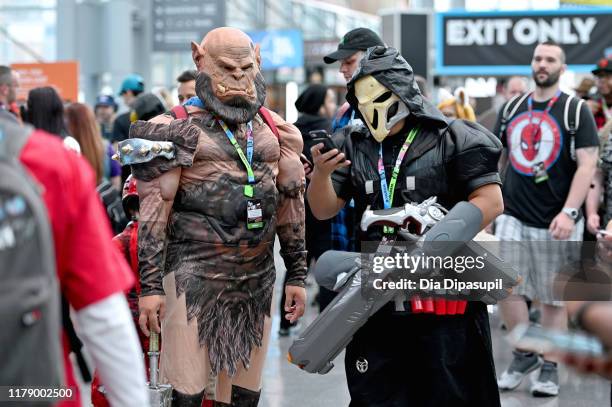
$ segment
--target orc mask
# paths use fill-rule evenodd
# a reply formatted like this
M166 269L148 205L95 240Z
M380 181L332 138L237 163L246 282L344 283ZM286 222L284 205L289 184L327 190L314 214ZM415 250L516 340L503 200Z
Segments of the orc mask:
M373 136L378 142L382 142L388 135L393 126L410 114L409 109L400 99L400 98L385 87L371 75L356 80L354 92L358 102L358 108L365 122Z
M265 83L260 70L261 61L259 47L254 45L249 37L240 30L228 27L223 27L210 31L199 45L192 41L192 56L198 71L196 82L196 93L207 108L217 114L225 121L231 123L244 123L250 121L255 115L265 99Z

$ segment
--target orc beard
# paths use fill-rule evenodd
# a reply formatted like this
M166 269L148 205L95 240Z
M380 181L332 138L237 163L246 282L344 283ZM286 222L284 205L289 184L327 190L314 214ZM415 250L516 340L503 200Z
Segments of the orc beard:
M198 72L196 79L196 93L207 109L215 113L226 123L238 124L248 122L254 118L258 111L265 101L266 93L265 81L261 72L257 73L255 80L255 85L257 101L251 104L247 99L240 97L234 97L226 103L221 102L214 93L212 88L210 76L202 72Z

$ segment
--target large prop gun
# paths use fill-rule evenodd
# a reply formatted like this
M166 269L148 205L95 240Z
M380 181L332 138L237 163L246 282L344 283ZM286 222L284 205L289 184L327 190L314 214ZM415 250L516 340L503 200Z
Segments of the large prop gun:
M394 301L398 304L404 300L397 300L398 292L393 290L362 289L362 255L358 253L328 251L319 258L314 270L315 277L320 285L338 292L337 296L294 342L288 351L288 360L307 372L325 374L333 368L333 361L350 342L357 331L374 314L387 303ZM468 253L484 252L484 248L479 247L472 239L479 231L482 217L480 210L468 202L460 202L448 214L436 201L433 197L419 204L407 204L402 207L376 211L366 210L362 216L361 227L364 231L373 225L381 225L399 227L398 234L407 240L415 242L419 251L426 255L451 256L464 249ZM516 284L516 273L493 254L487 253L487 273L493 272L502 276L505 283L502 292L495 294L488 293L480 298L491 304L509 294L508 288ZM389 253L392 246L383 239L378 252ZM393 270L387 269L375 277L385 280Z

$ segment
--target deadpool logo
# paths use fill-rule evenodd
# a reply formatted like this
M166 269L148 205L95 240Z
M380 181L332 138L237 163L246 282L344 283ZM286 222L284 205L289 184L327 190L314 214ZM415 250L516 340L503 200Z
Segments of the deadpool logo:
M546 171L556 162L559 157L563 140L559 125L555 119L549 115L543 115L541 111L534 111L532 122L530 122L528 113L524 112L513 120L507 130L507 141L510 161L513 168L518 172L524 175L533 176L533 166L539 163L543 163Z

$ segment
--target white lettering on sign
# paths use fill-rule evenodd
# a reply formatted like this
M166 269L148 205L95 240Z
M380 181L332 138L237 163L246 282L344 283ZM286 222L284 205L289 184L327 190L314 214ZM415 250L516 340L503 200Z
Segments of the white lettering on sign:
M592 31L597 24L597 19L593 17L583 18L558 17L548 21L541 18L523 18L514 23L509 19L451 19L446 22L446 43L450 46L493 45L507 45L509 31L516 42L522 45L532 45L549 40L568 45L575 44L589 44Z
M591 32L592 32L597 23L596 18L590 17L586 19L574 18L572 19L574 26L579 36L579 42L582 44L588 44L590 41Z
M513 35L515 39L519 44L526 45L533 44L538 41L538 29L537 24L534 20L528 19L522 19L515 24L513 28Z

